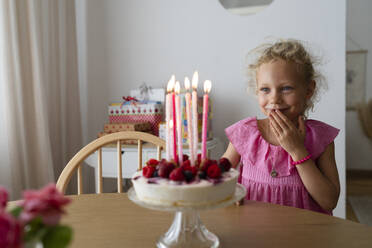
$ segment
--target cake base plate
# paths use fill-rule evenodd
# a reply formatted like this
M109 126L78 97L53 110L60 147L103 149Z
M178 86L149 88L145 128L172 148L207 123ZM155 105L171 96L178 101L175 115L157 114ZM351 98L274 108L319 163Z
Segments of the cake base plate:
M157 243L158 248L194 247L203 248L219 247L219 240L217 236L209 231L206 228L201 221L198 211L214 209L228 206L242 199L246 194L246 190L244 186L237 183L234 194L230 199L214 204L191 206L166 206L154 204L150 204L139 200L133 187L128 192L129 199L140 206L150 209L155 210L175 212L175 216L172 224L169 229L164 235L160 237Z

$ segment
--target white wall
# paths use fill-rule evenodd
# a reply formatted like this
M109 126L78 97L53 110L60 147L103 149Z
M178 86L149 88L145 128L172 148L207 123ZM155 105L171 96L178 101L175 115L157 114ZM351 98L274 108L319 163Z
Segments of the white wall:
M323 71L329 80L329 91L324 95L312 117L323 121L342 129L336 141L336 156L342 188L339 203L335 211L336 216L345 217L345 12L345 0L313 1L284 0L276 1L264 11L253 16L235 16L226 11L217 0L202 1L196 0L163 0L157 1L135 0L126 1L112 0L108 1L91 0L78 4L78 19L80 28L87 30L80 33L79 55L82 68L82 103L84 129L86 130L84 139L85 143L95 138L107 120L107 103L118 101L144 81L153 87L164 87L173 72L180 80L185 76L190 76L195 69L199 70L200 80L210 79L213 83L211 95L214 101L213 132L223 141L218 156L223 150L227 142L223 129L246 116L260 115L255 98L247 95L244 72L244 60L247 52L261 43L269 36L280 38L294 38L308 41L323 51L323 55L328 63L324 65Z
M347 33L346 45L347 51L362 50L368 50L367 56L366 85L366 100L371 99L372 95L372 34L371 30L372 24L372 17L371 13L372 7L372 1L364 0L347 0L347 22L346 35ZM372 143L363 132L359 121L357 111L348 111L346 114L346 153L347 169L354 170L352 169L363 170L372 170L372 157L370 156L372 149Z

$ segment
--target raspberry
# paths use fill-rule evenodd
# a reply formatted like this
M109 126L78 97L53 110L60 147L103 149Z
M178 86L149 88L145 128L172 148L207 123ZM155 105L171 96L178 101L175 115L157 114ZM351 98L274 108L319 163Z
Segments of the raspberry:
M149 166L145 166L143 169L143 176L147 177L145 178L150 178L152 177L154 172L155 172L155 167Z
M185 161L189 160L189 156L187 154L183 154L183 161Z
M207 172L207 171L210 165L211 166L213 164L217 164L217 161L216 160L212 160L206 159L208 160L204 160L201 165L201 170Z
M163 163L163 162L159 164L159 166L158 175L163 178L168 178L170 174L174 169L175 167L173 163L169 163L167 162Z
M184 166L191 166L191 164L190 160L184 160L181 166L181 167Z
M196 176L198 172L198 168L197 168L194 166L192 166L191 169L192 174L195 176Z
M191 166L189 162L187 163L183 162L185 163L181 163L183 164L179 167L182 168L183 171L190 171L191 170Z
M221 175L221 171L217 164L213 164L208 168L207 173L208 177L211 178L215 179L220 177Z
M176 168L178 169L175 169L170 173L169 178L174 181L183 181L185 179L183 174L183 170L180 168Z
M220 159L219 162L219 166L225 168L222 170L226 171L229 171L231 167L231 163L230 162L227 158L224 157Z
M155 159L149 159L146 164L147 166L151 166L156 167L159 163L159 161Z

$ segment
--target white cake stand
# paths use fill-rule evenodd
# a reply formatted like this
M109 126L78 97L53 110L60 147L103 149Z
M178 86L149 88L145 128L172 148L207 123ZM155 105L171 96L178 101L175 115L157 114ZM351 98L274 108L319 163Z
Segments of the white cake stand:
M233 197L228 200L219 203L206 205L194 206L162 206L153 204L149 204L139 200L133 187L129 189L128 194L129 199L141 206L146 208L155 210L175 212L175 216L172 224L167 232L158 240L157 245L158 248L194 247L201 248L215 248L219 246L219 240L217 236L206 229L206 228L201 221L198 211L203 210L208 210L227 206L242 199L246 194L246 189L238 183Z

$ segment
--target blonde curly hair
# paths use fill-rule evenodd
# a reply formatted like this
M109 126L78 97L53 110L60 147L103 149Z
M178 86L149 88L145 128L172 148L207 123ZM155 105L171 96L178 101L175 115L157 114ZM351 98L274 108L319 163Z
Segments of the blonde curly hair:
M294 39L289 39L287 40L280 40L273 43L267 43L257 47L247 54L247 60L248 92L253 92L257 93L257 89L256 74L257 70L262 64L277 60L282 60L294 63L298 72L302 74L305 82L309 83L314 80L316 83L313 96L307 101L305 108L305 114L306 116L309 110L313 110L315 101L319 101L320 89L327 89L325 78L319 70L318 68L321 63L321 59L314 56L309 53L302 42Z

